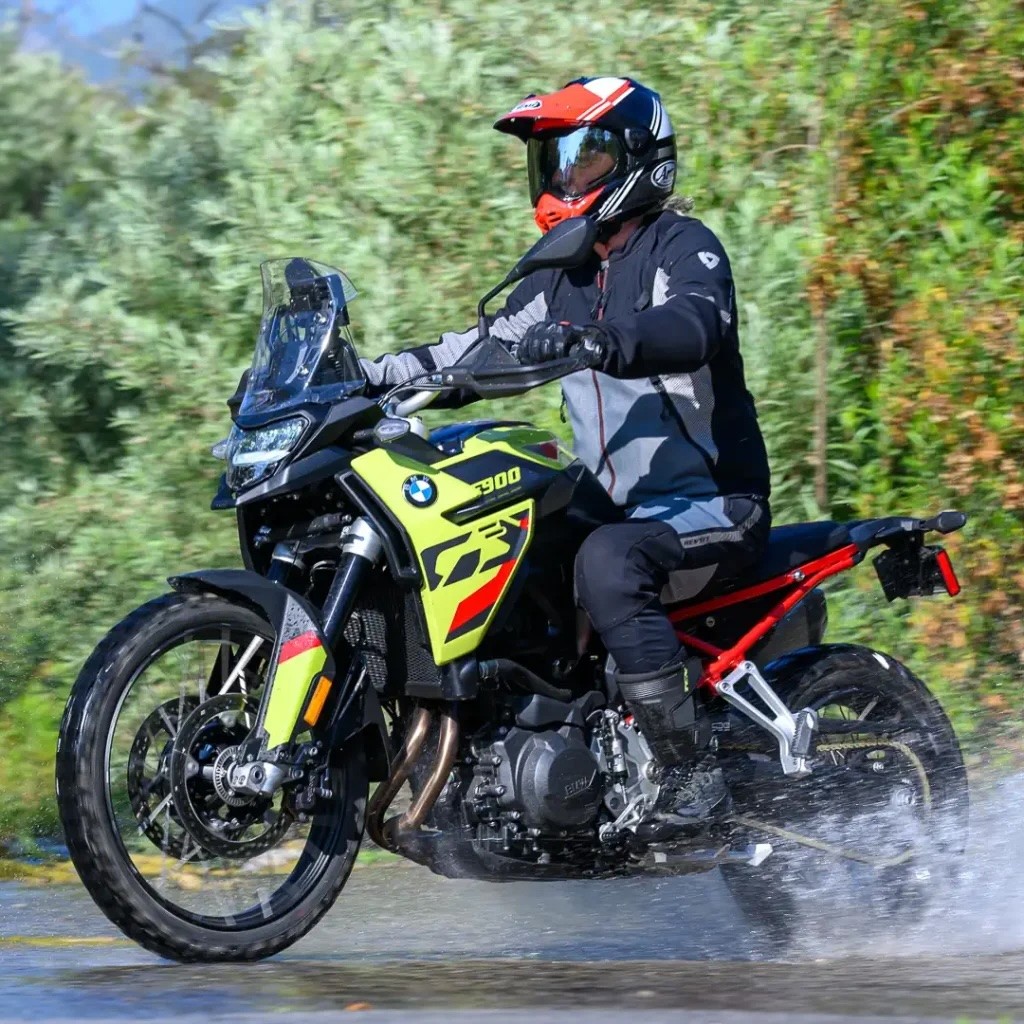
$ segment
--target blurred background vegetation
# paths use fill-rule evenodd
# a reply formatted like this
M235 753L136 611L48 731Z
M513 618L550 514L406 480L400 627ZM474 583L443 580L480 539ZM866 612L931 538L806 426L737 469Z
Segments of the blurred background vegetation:
M745 359L773 458L777 522L964 508L972 522L949 544L966 586L962 598L887 606L869 567L833 589L831 634L896 652L932 685L953 715L974 763L1010 764L1020 755L1024 639L1024 7L1016 0L792 0L781 6L734 0L626 0L595 8L564 0L278 0L205 38L200 54L151 78L140 95L97 85L21 40L16 22L0 40L0 835L56 833L51 796L55 731L72 678L104 631L181 569L237 563L232 518L207 510L219 469L207 452L229 425L224 402L249 359L260 303L257 265L263 258L304 253L344 268L363 292L352 313L361 351L374 355L471 323L474 300L534 238L521 148L488 126L526 93L554 88L580 74L632 74L661 92L679 132L680 186L731 251L738 283ZM563 431L554 388L515 408Z

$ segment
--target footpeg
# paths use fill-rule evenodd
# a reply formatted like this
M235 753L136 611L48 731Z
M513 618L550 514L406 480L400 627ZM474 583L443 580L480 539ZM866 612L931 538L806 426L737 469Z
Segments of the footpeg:
M803 709L793 714L796 725L796 730L791 745L791 750L794 757L804 759L810 756L818 725L816 713L809 709Z
M758 867L775 851L771 843L755 843L744 847L734 848L727 846L716 848L653 848L648 852L647 862L650 867L657 869L666 869L678 873L707 871L724 864L741 864L752 867Z
M785 775L799 778L811 774L808 762L817 728L817 713L810 709L791 712L752 662L745 661L721 680L716 691L727 701L775 737L779 745L780 764ZM736 691L743 681L749 682L750 687L771 712L771 717Z

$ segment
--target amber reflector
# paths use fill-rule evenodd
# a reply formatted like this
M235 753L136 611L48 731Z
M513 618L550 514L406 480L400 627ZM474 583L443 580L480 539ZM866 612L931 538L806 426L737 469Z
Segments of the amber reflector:
M303 717L306 724L312 727L317 723L330 690L333 681L325 675L320 675L314 692Z

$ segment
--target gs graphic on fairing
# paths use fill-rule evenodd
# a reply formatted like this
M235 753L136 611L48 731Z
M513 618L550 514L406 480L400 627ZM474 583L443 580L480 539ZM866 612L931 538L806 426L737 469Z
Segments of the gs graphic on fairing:
M880 550L874 564L889 599L959 591L949 556L927 538L963 527L961 513L779 527L757 569L669 612L691 656L687 674L697 730L715 752L733 796L730 814L658 843L636 828L659 795L661 772L608 671L607 656L574 605L572 567L587 534L622 515L593 476L547 433L524 423L473 421L430 431L416 413L453 389L481 398L516 395L580 370L574 358L525 367L488 335L480 301L481 339L455 363L371 401L348 329L353 287L341 272L307 259L264 264L264 311L251 369L230 436L216 450L228 463L213 508L235 510L244 569L201 571L171 578L172 591L144 605L111 630L80 672L62 723L57 766L59 806L74 864L97 904L127 935L163 956L181 960L253 960L282 950L312 928L343 890L365 832L381 846L446 875L494 880L587 878L720 869L753 928L781 944L791 938L793 901L814 888L817 905L853 894L872 926L903 925L942 892L934 859L955 860L966 838L967 792L963 762L950 722L924 684L887 653L824 641L827 606L818 584ZM521 259L502 287L539 268L576 266L592 249L596 226L574 217L549 232ZM414 798L404 814L387 816L396 794L408 782Z

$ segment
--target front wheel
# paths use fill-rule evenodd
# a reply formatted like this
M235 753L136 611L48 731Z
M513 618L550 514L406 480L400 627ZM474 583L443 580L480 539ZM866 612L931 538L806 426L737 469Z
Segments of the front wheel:
M722 875L747 922L777 952L784 951L805 932L817 939L817 931L870 924L876 933L911 925L942 892L943 883L955 873L967 842L968 794L966 772L956 735L942 708L921 681L892 657L850 644L807 649L781 661L772 682L790 709L814 708L824 722L843 722L843 732L821 735L811 777L797 781L783 779L772 752L746 754L759 770L733 787L740 832L747 840L770 841L776 850L758 869L740 865L723 866Z
M112 630L96 649L76 680L62 723L57 758L58 805L72 860L96 904L125 934L158 955L181 961L233 961L262 959L284 949L309 931L334 903L348 877L360 845L368 783L361 744L331 756L326 797L312 816L297 813L287 787L270 798L241 798L223 782L235 748L246 737L258 707L274 642L270 626L257 612L217 596L173 594L145 604Z

